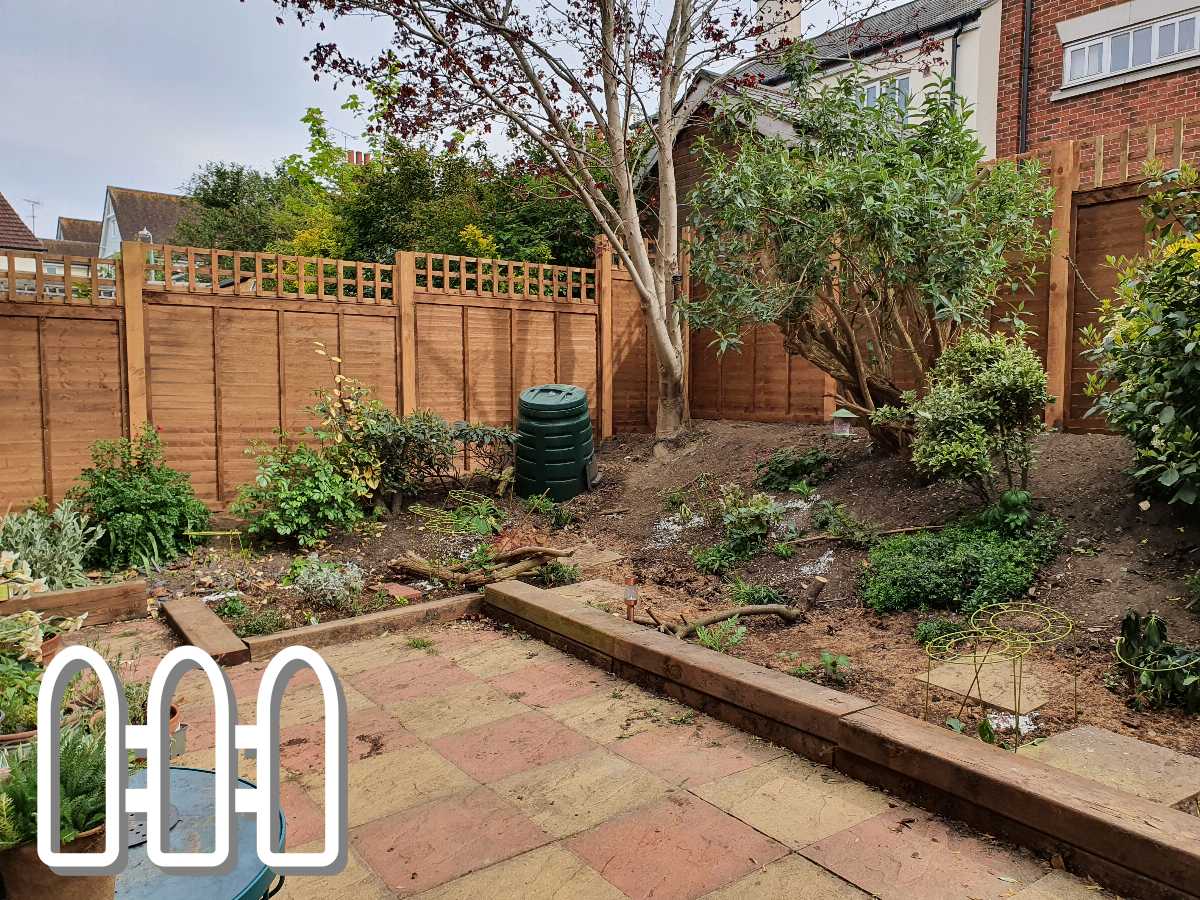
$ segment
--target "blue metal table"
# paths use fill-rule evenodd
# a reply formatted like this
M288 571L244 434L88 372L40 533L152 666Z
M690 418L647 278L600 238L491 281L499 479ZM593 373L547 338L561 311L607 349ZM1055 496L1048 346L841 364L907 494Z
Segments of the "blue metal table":
M157 900L168 897L172 900L258 900L271 895L275 873L258 859L256 852L256 818L251 814L237 814L236 863L228 872L207 874L183 874L163 872L148 861L145 843L129 848L128 866L116 881L116 897L120 900ZM169 832L168 849L174 851L199 852L211 851L214 846L214 794L215 776L212 771L172 766L170 773L170 801L176 812L171 821L178 821ZM140 769L130 774L130 787L145 787L146 771ZM284 848L285 820L280 809L279 851ZM252 783L239 779L239 786L253 787Z

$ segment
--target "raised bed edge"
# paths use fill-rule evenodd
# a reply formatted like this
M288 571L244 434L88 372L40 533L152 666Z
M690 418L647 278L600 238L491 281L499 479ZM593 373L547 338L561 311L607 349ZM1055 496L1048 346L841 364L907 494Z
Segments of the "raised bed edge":
M55 615L76 616L87 613L85 626L99 625L149 616L147 583L143 580L127 581L93 585L81 588L47 592L19 598L12 598L0 604L0 616L32 610Z

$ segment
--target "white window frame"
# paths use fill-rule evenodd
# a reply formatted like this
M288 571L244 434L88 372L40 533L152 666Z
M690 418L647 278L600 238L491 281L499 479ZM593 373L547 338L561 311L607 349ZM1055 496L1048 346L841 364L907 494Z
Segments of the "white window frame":
M1062 88L1071 88L1114 77L1120 77L1200 56L1200 6L1185 12L1145 21L1108 32L1063 44ZM1160 56L1160 35L1163 26L1174 25L1175 42L1178 46L1179 24L1186 19L1194 19L1192 47L1182 51L1176 50L1169 54ZM1070 78L1072 51L1090 48L1097 45L1101 47L1102 58L1099 72L1090 74L1085 71L1084 75L1075 79ZM1150 60L1145 63L1133 65L1133 33L1147 28L1151 30ZM1124 36L1129 38L1129 65L1114 72L1111 68L1111 43L1114 37ZM1088 60L1085 54L1085 67Z
M862 89L862 101L864 106L873 106L886 91L892 90L897 94L901 94L899 86L903 81L904 89L902 94L904 101L899 107L904 111L906 118L913 94L911 73L904 73L884 77L872 81L864 85ZM871 89L875 89L875 98L868 101L868 93Z

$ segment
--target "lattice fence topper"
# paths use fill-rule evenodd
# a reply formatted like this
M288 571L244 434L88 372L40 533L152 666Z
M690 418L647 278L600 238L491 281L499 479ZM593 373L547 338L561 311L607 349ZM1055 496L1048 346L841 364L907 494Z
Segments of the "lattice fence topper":
M344 866L347 851L346 763L346 703L337 677L316 651L300 645L284 649L273 658L261 677L254 724L238 724L233 690L223 671L208 654L193 645L172 649L157 667L150 683L146 725L129 725L123 688L103 657L90 647L72 646L61 651L46 668L39 697L37 756L38 783L37 850L42 861L61 875L116 874L127 862L126 813L147 814L147 852L150 863L165 871L191 872L221 869L232 862L238 813L256 816L256 853L261 863L281 874L334 874ZM62 698L72 678L89 667L100 682L106 710L106 785L105 806L107 827L103 852L61 853L58 825L60 814L58 747ZM169 737L167 731L171 698L180 679L192 668L199 668L207 678L213 695L215 722L214 850L206 852L169 852L165 843L169 829L164 827L169 805ZM294 853L279 851L279 725L281 702L290 677L305 666L318 677L325 710L324 849L318 852ZM236 787L238 750L253 750L257 754L258 786ZM127 754L129 747L146 750L146 788L129 788Z
M1021 705L1025 657L1037 646L1058 645L1074 631L1074 621L1063 613L1044 604L1026 600L1016 600L982 605L973 612L965 629L937 636L925 645L927 664L924 718L929 719L932 668L934 661L949 664L970 664L974 670L974 677L964 696L956 717L960 717L978 684L984 665L1007 663L1012 666L1014 731L1020 737ZM1078 719L1078 673L1074 677L1075 714ZM981 687L978 700L984 704Z

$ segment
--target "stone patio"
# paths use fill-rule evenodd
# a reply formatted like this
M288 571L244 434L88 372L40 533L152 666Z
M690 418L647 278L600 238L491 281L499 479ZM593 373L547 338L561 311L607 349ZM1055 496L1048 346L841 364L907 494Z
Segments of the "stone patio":
M391 635L321 651L342 679L348 706L350 852L348 866L336 877L290 877L281 897L329 900L416 896L424 900L672 898L925 898L1099 898L1103 892L1017 851L603 673L547 645L480 624L457 623L426 631ZM281 748L289 849L316 849L321 839L322 760L320 699L312 678L301 674L285 694ZM208 767L212 743L206 691L189 675L180 690L190 749L182 764ZM162 655L162 638L147 624L109 631L127 657ZM250 720L261 664L229 669L243 721ZM254 779L254 759L242 759L241 774ZM413 647L415 637L433 644Z

